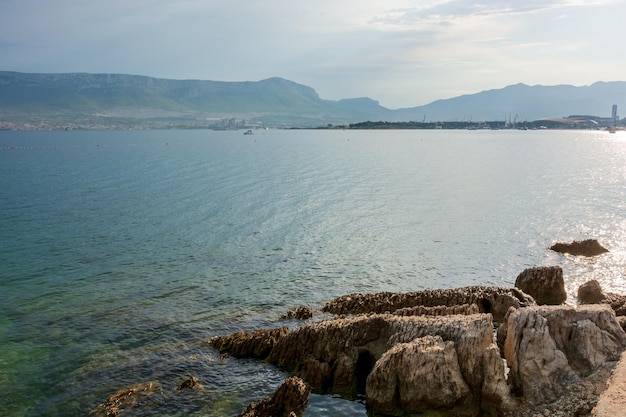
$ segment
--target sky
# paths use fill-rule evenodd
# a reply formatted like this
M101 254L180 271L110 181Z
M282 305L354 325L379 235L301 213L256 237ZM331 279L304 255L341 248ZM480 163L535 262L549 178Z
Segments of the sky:
M322 99L337 100L345 98L368 97L391 109L419 106L437 100L523 83L531 85L588 85L598 81L626 81L626 0L516 0L512 1L420 0L6 0L0 0L0 70L49 73L72 72L137 74L161 78L227 81L256 81L272 77L280 77L314 88Z

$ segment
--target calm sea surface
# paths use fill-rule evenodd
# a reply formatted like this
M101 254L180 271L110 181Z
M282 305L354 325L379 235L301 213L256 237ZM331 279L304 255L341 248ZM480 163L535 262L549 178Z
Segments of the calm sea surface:
M223 358L201 341L211 336L286 324L277 317L302 303L316 308L332 297L355 292L404 291L484 284L511 286L521 271L532 266L561 265L572 304L579 284L597 278L607 291L626 293L626 133L559 131L309 131L264 130L247 137L240 132L188 131L0 132L0 416L83 416L117 390L139 382L155 381L159 389L150 404L130 414L136 416L234 416L251 401L270 395L287 375L260 361ZM329 396L312 395L305 416L365 416L363 404ZM546 250L554 242L596 238L611 252L596 258L574 258ZM177 393L176 386L193 374L205 387L199 393Z

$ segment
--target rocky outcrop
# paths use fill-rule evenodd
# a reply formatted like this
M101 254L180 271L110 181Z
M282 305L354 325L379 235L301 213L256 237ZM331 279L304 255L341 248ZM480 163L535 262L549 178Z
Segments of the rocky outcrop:
M335 298L324 305L323 311L335 314L358 314L394 312L400 309L421 306L431 307L440 306L458 306L464 304L476 304L481 313L491 313L495 322L501 322L510 307L518 308L537 304L532 297L520 290L513 288L482 286L472 286L463 288L449 289L427 290L405 293L397 293L385 292L374 294L352 294Z
M286 313L281 316L280 319L288 319L307 320L313 316L313 311L309 307L305 306L300 306L290 310Z
M596 239L587 239L589 240L578 241L574 241L570 243L556 243L548 249L561 253L567 253L576 256L584 256L591 257L600 255L609 252L608 249L604 248Z
M354 395L358 392L366 393L368 405L374 412L399 413L409 404L416 411L434 408L433 404L438 404L442 393L420 388L424 384L440 384L441 389L455 391L454 395L449 397L442 409L456 410L444 415L455 415L460 408L470 415L477 415L480 409L499 409L507 403L508 389L504 380L504 370L493 366L493 353L498 351L493 341L493 323L490 315L484 314L434 317L422 316L398 316L387 314L373 314L347 318L340 318L306 325L276 339L265 360L302 378L317 392L329 392ZM433 357L442 356L436 372L409 379L404 378L406 372L418 372L424 362L419 352L442 350ZM237 339L247 343L261 334L255 331L255 337L230 339L226 336L210 339L209 343L214 346L242 352L236 345ZM382 381L389 376L388 385L400 379L402 386L401 391L407 393L406 401L395 397L391 398ZM370 376L377 363L377 372ZM410 394L422 390L420 395ZM385 367L378 364L381 359ZM489 392L483 393L483 387ZM455 380L449 379L454 374Z
M577 297L580 304L608 304L615 311L616 315L621 316L626 315L626 296L608 292L604 292L601 287L599 282L596 280L590 280L579 287Z
M440 416L478 416L533 417L537 415L568 416L589 414L597 402L610 371L626 346L626 335L620 326L612 309L608 305L572 306L537 306L529 295L515 288L508 292L490 287L469 287L455 291L433 292L430 298L423 292L404 294L379 293L369 297L358 294L339 298L327 304L329 311L349 311L385 308L395 313L368 313L311 323L290 331L284 328L221 336L209 339L211 345L236 356L251 356L265 360L303 379L315 392L353 396L364 393L369 412L376 414L395 415L429 413ZM460 302L459 309L467 312L490 308L492 312L509 306L498 331L498 345L494 343L492 314L442 315L454 311L454 305L433 307L421 305L408 306L417 299L425 304L438 296L437 301L456 298ZM503 358L510 367L507 378ZM475 301L468 304L461 303L469 298ZM416 315L424 312L436 315Z
M178 391L182 391L187 389L191 389L193 390L202 388L202 385L196 377L192 376L191 377L187 379L180 383L178 387Z
M148 406L153 403L157 403L158 399L153 396L161 390L160 384L153 382L147 383L142 383L121 389L109 396L106 402L97 406L89 414L90 416L101 417L116 417L125 412L135 407Z
M262 400L258 403L251 403L243 412L239 414L239 417L294 417L300 415L305 407L310 393L310 389L304 381L297 377L290 377L284 381L271 398L267 397Z
M515 282L515 287L532 296L538 305L556 305L564 303L567 298L563 276L563 272L561 266L544 266L542 267L535 267L526 269L519 274Z
M507 331L504 346L504 355L510 368L509 383L514 391L533 404L542 404L554 402L573 384L577 384L607 363L618 360L622 351L626 348L626 336L617 322L613 311L607 306L598 305L575 308L567 306L548 306L519 309L511 312L506 321Z
M476 414L476 408L472 401L471 389L464 380L454 342L446 342L439 336L425 336L406 343L398 343L382 355L367 378L366 393L368 407L379 413L393 415L402 410L407 413L421 413L434 410L442 409L451 415L460 416L472 416Z
M452 306L437 306L431 307L421 306L401 308L393 312L394 315L405 316L438 316L479 314L480 310L476 304L462 304L464 305Z
M264 329L252 332L239 332L232 334L218 337L211 339L211 345L223 352L227 352L236 357L248 357L265 358L270 352L277 341L287 335L288 331L287 327L272 329Z
M600 284L597 280L591 280L581 285L578 289L577 296L579 303L584 304L598 304L602 303L606 300L606 296L603 291Z

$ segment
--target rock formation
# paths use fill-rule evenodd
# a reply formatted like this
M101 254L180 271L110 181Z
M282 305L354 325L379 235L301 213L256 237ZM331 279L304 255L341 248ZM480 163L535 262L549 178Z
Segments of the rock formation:
M618 316L622 316L626 315L626 296L608 292L604 292L597 280L590 280L579 287L577 295L579 303L584 304L609 304Z
M290 377L284 381L271 398L267 397L262 400L258 403L251 403L238 417L294 417L301 414L305 407L310 393L310 389L303 380L297 377Z
M507 333L504 345L504 355L510 368L509 382L514 392L522 395L528 401L534 404L550 403L558 399L572 383L577 383L597 370L607 362L617 361L626 346L626 336L617 322L613 311L606 305L574 307L556 306L531 307L512 311L507 318Z
M441 392L426 391L417 396L408 393L410 400L405 401L389 395L381 381L388 375L395 375L388 382L402 379L402 392L418 392L418 385L444 384L442 388L455 391L443 407L457 411L462 409L470 415L477 415L480 409L498 409L508 401L508 390L504 378L504 368L499 369L485 359L494 356L493 327L491 316L486 314L436 317L409 316L405 317L386 314L372 314L329 320L310 324L283 335L275 340L266 360L304 379L316 391L348 394L365 393L368 405L374 412L399 413L409 404L415 412L431 408L440 400ZM429 350L440 350L442 359L436 373L407 379L399 377L410 370L418 371L424 361L419 352ZM239 336L235 339L225 336L210 339L208 343L222 350L239 354L244 350L236 348L236 339L245 343L260 336L261 332L254 332L254 336L248 338ZM370 374L379 360L383 360L384 369L379 365L370 382ZM250 355L254 349L245 349ZM455 380L447 379L454 374ZM482 393L485 386L489 392Z
M305 320L311 318L313 315L313 311L309 307L305 306L300 306L290 310L279 318L284 319L290 319Z
M196 377L192 376L191 377L187 379L180 383L178 387L178 391L181 391L187 389L201 389L202 385Z
M288 333L287 326L275 329L264 329L253 332L239 332L232 334L211 339L211 344L220 351L227 352L236 357L246 357L265 358L271 351L275 343Z
M405 316L436 316L459 315L468 315L481 313L477 304L463 304L456 306L437 306L431 307L421 306L401 308L393 312L394 315Z
M423 291L405 294L380 293L368 296L359 294L336 298L326 305L324 309L343 314L362 311L368 313L311 323L290 331L283 328L220 336L208 340L210 345L235 356L250 356L265 360L302 379L316 392L349 395L364 394L368 409L375 414L395 415L433 413L439 416L490 416L523 417L536 416L536 410L543 410L540 415L569 416L589 414L597 402L611 368L626 346L626 335L618 323L614 311L607 305L581 306L535 306L532 298L521 290L483 287L469 287L455 290ZM498 345L494 344L492 316L495 312L503 318L498 331ZM463 313L488 310L493 314L444 315L454 311L454 301ZM259 412L267 405L255 405L249 412ZM429 304L447 300L444 306L434 307ZM503 356L510 367L507 380ZM381 309L395 313L370 313ZM423 312L435 315L411 315Z
M399 309L420 306L434 307L439 306L458 306L464 304L476 304L481 313L491 313L495 322L501 322L510 307L518 308L536 304L532 297L518 289L512 288L481 286L473 286L461 288L417 291L408 293L397 293L385 292L374 294L352 294L339 297L327 302L322 310L334 314L358 314L394 312Z
M561 266L545 266L543 267L535 267L526 269L519 274L515 282L515 287L532 296L538 305L556 305L564 303L567 298L563 276L563 272Z
M161 390L160 385L154 382L142 383L121 389L109 396L106 402L97 406L89 414L90 416L101 417L117 417L122 413L131 409L137 406L145 405L144 403L156 402L157 400L153 398L153 394Z
M567 253L576 256L584 256L591 257L603 254L609 252L607 249L600 245L598 241L594 239L587 239L589 240L578 241L574 241L571 243L556 243L548 249L561 253Z

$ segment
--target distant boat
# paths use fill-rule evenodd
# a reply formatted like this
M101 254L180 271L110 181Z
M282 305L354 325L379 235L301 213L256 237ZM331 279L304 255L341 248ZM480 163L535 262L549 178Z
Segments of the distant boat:
M251 135L253 134L252 130L247 130L245 133L244 131L244 135Z

